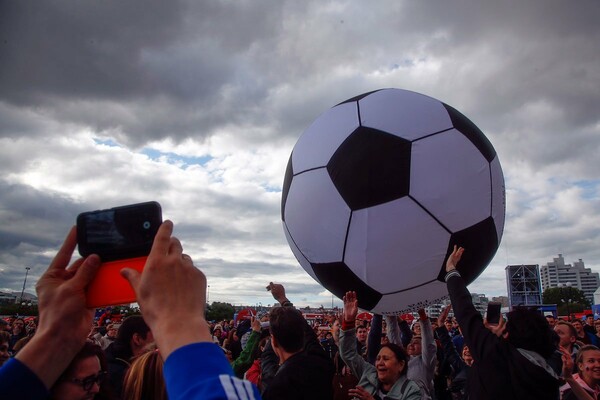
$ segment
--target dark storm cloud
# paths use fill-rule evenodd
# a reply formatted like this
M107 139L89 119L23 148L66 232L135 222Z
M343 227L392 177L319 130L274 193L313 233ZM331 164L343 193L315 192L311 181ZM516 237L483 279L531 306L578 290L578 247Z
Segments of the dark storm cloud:
M86 207L74 202L73 200L49 193L42 192L25 185L11 184L0 180L0 203L2 207L0 214L0 287L17 289L22 283L25 266L31 267L28 279L30 292L37 279L46 269L70 228L75 222L75 216Z

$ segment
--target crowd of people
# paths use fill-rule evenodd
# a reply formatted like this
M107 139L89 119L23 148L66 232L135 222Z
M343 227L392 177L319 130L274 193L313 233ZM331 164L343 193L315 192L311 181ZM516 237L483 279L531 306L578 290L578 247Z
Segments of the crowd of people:
M76 230L71 230L58 253L36 287L39 300L39 320L25 321L19 318L0 324L0 397L10 399L326 399L440 399L600 399L600 322L590 318L566 321L542 315L536 310L518 306L494 324L488 323L473 306L471 297L457 267L465 250L455 247L446 264L446 282L451 302L438 316L429 316L421 309L415 322L400 317L375 315L369 320L358 320L358 294L349 290L343 298L343 313L329 317L317 324L310 324L288 299L284 286L270 282L268 288L278 304L267 313L240 320L205 321L206 278L185 253L178 239L172 236L173 224L167 220L159 229L143 273L128 269L121 271L136 293L142 315L131 315L118 322L106 317L93 321L93 310L85 308L85 289L100 266L100 260L94 255L69 263L76 244Z

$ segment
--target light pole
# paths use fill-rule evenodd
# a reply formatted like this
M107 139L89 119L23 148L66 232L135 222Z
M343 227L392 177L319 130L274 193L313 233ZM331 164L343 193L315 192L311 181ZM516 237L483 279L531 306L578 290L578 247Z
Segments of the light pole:
M210 304L209 299L210 289L210 285L207 285L207 304Z
M25 276L22 290L19 303L20 302L21 304L23 301L23 297L26 284L28 273L28 271L32 268L28 267L25 267L26 271L26 275Z

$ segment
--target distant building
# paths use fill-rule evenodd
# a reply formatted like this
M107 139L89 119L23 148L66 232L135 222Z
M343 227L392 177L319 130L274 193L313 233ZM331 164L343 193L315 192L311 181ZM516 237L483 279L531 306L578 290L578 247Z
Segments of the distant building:
M472 293L471 295L473 303L473 304L478 312L479 311L482 315L485 315L489 301L488 297L485 296L485 294Z
M527 306L542 305L542 293L540 285L540 280L539 267L536 263L535 265L510 265L505 268L508 293L509 308L521 305Z
M501 307L503 308L507 308L510 306L509 299L507 296L500 296L496 297L492 297L492 301L501 303Z
M600 286L600 275L596 272L592 272L590 268L585 268L582 258L572 264L566 264L562 254L558 254L558 257L549 262L541 268L541 277L543 290L563 286L570 286L578 289L582 291L591 304L595 304L594 297L594 293Z

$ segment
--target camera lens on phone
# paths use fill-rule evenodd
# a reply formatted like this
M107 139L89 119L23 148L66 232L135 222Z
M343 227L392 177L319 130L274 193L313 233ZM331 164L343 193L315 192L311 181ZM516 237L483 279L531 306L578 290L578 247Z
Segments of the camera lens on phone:
M148 221L145 221L143 224L143 228L146 229L150 229L151 225L152 224Z

